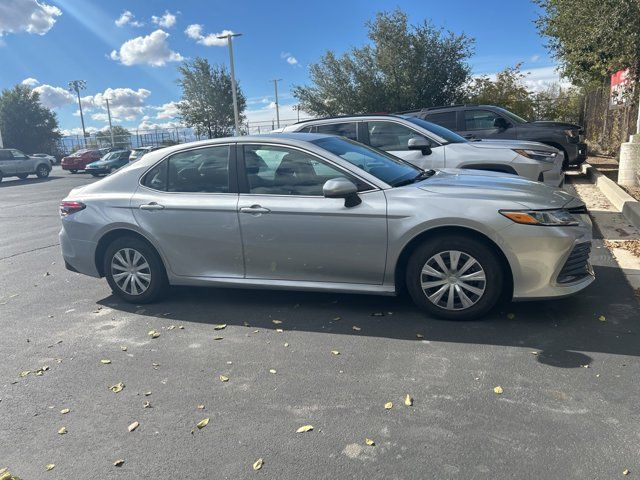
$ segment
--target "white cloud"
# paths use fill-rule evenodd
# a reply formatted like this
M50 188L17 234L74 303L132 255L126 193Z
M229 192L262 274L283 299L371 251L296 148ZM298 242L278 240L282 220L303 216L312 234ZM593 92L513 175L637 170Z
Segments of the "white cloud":
M64 136L73 136L77 135L82 136L83 132L81 127L77 127L75 128L69 129L65 129L61 130L61 134ZM85 128L85 129L87 133L94 134L96 133L101 130L95 127L89 126Z
M298 60L289 52L283 52L280 54L280 58L285 59L287 63L288 63L293 66L297 65L298 64Z
M147 121L149 120L144 120L136 127L140 130L150 130L161 129L174 128L178 128L183 126L179 122L169 121L170 122L154 123Z
M116 26L121 27L128 25L135 27L140 27L144 26L144 23L139 21L135 20L135 16L130 10L125 10L115 22L114 22Z
M250 125L251 129L251 133L258 133L258 124L260 127L260 132L263 133L270 131L272 123L275 125L276 116L275 107L275 103L273 102L260 109L246 110L245 114ZM288 125L297 122L298 113L295 109L295 104L279 104L279 112L282 126ZM308 113L300 111L300 119L311 117Z
M572 84L560 76L556 66L550 66L548 67L542 67L524 70L524 73L528 76L523 80L528 89L534 91L538 91L542 90L550 84L557 83L564 88L566 88Z
M541 56L538 54L534 54L530 59L531 62L534 63L538 62L540 60Z
M158 107L152 107L158 112L155 118L159 120L168 119L173 119L177 117L178 113L177 102L172 101L162 105Z
M164 28L170 28L174 26L176 22L176 15L171 13L166 9L165 12L162 16L152 16L152 22Z
M21 84L26 85L33 88L34 87L40 83L37 79L31 77L24 79L21 83Z
M167 40L169 34L159 29L146 36L142 36L131 39L122 44L119 51L113 50L110 55L111 60L119 61L124 65L129 66L139 64L147 64L155 67L159 66L163 66L168 62L182 61L184 58L178 53L170 50Z
M2 0L0 3L0 37L6 33L15 33L24 31L33 34L44 35L52 28L58 18L62 13L60 9L54 6L44 3L39 0Z
M145 102L151 93L149 90L143 89L134 90L130 88L107 88L104 92L91 96L87 96L82 98L83 107L89 112L100 109L100 111L91 114L91 118L98 121L107 121L108 117L106 107L106 99L109 99L112 120L125 121L135 121L144 114Z
M42 84L32 89L40 95L40 103L47 108L59 108L65 105L70 104L76 101L76 97L66 89L45 84Z
M191 24L185 29L184 33L190 38L194 40L198 43L205 46L224 46L227 44L227 40L223 38L218 38L216 37L232 34L234 33L229 30L224 30L219 33L212 33L205 35L202 33L203 26L199 24Z

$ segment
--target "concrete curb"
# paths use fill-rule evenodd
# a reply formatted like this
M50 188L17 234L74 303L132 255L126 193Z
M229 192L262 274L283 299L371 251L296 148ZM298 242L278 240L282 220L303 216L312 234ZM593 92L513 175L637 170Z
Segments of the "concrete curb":
M640 228L640 202L636 200L628 194L619 186L613 181L600 172L594 167L587 163L581 165L581 172L587 175L590 181L595 184L598 188L607 198L624 216L635 228Z

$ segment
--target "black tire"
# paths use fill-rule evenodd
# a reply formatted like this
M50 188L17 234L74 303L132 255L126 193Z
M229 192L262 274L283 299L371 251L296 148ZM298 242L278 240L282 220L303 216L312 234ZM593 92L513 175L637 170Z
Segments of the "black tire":
M101 175L98 173L92 173L90 174L94 177L98 177Z
M71 169L68 171L72 174L75 174L79 171L76 169Z
M36 176L39 178L46 178L48 177L51 170L51 168L43 164L42 164L37 167L36 172Z
M168 282L164 266L160 257L154 248L148 243L136 237L130 236L124 236L116 239L108 246L105 252L103 264L103 271L113 293L129 303L141 304L150 303L162 299L165 295L168 288ZM120 252L121 256L123 250L127 249L136 251L141 255L149 266L143 270L145 275L150 275L150 281L147 287L143 292L136 295L127 290L127 282L124 283L124 289L119 285L114 277L114 272L120 271L112 268L112 262L115 256Z
M20 174L16 176L18 177L18 178L22 180L26 179L28 176L28 174Z
M406 283L407 289L415 304L421 309L434 316L449 320L472 320L481 318L494 308L500 299L505 282L505 277L499 257L492 247L480 241L474 240L462 235L442 235L426 241L418 247L409 258L406 271ZM455 303L456 294L460 300L460 294L454 293L454 309L448 309L435 303L429 299L422 287L423 275L423 267L438 254L442 253L445 266L451 267L451 257L446 252L451 251L461 252L461 262L471 258L475 259L478 266L474 265L469 271L483 271L484 281L477 281L469 280L466 285L470 285L479 290L484 286L484 291L479 295L463 289L467 299L476 303L464 308L461 300ZM428 292L432 295L441 288L445 289L439 302L443 302L446 294L447 301L454 288L460 291L461 287L447 283L442 285L433 286ZM443 279L430 282L433 283L449 281ZM423 278L429 279L428 275Z

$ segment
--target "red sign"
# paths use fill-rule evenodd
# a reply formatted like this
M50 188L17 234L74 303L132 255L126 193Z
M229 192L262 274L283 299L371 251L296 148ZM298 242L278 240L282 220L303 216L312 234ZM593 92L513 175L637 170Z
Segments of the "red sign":
M628 89L631 85L631 81L629 69L623 69L625 70L620 70L611 76L610 97L610 108L622 106L627 102L627 96L626 94Z

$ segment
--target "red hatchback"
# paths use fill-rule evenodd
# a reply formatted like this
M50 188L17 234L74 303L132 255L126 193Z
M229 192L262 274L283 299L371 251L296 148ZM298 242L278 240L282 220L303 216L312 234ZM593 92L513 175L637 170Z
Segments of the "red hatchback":
M61 162L62 169L70 171L71 173L75 173L80 170L86 170L86 166L91 163L100 159L102 155L101 150L94 150L82 149L84 150L79 150L71 155L64 157Z

